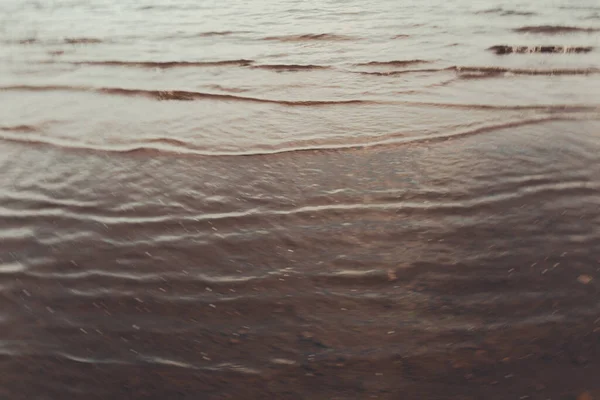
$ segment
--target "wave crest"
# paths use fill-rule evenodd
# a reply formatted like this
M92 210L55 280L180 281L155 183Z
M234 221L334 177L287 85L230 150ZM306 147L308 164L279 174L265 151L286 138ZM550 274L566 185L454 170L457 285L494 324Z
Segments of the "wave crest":
M499 45L495 45L487 49L499 55L511 54L513 53L522 54L543 53L547 54L556 53L560 53L564 54L569 53L588 53L592 51L594 47L588 46L519 46Z
M297 71L318 70L330 69L330 66L317 65L305 64L263 64L259 65L253 65L252 68L259 69L278 71L280 72L287 71L293 72Z
M394 67L411 65L418 64L429 63L429 61L420 59L415 59L411 60L402 60L380 61L373 61L362 63L354 64L357 66L377 66L388 67L386 66Z
M33 92L56 91L85 92L93 92L114 95L138 97L145 97L157 100L167 100L188 101L208 99L234 101L277 104L287 106L320 106L333 105L356 104L380 104L381 102L370 100L353 99L345 100L281 100L223 94L178 90L158 90L117 88L103 87L90 87L50 85L44 86L17 85L0 87L0 91L29 91Z
M285 42L293 42L316 41L342 41L353 40L354 38L349 36L333 34L324 33L322 34L310 34L290 35L286 35L265 37L264 40L278 41Z
M80 61L70 62L70 64L79 65L102 66L132 67L145 68L154 68L165 69L183 67L206 67L229 66L248 66L254 63L254 60L242 59L236 59L234 60L208 61L123 61L119 60L97 61Z
M541 25L537 26L526 26L514 29L515 32L522 33L550 34L573 33L591 33L600 31L600 29L594 28L586 28L569 26L551 25Z

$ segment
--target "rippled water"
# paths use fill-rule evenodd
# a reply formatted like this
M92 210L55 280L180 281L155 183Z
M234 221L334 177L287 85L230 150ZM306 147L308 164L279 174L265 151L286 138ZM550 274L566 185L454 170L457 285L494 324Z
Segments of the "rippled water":
M573 399L580 395L600 396L600 274L600 6L592 0L478 2L356 1L163 1L65 0L45 1L1 0L0 11L0 398L5 399L526 399Z

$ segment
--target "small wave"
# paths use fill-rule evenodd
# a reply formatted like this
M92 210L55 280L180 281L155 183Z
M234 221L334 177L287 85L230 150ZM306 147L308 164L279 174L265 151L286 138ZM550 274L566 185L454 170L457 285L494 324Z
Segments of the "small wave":
M497 76L502 74L525 75L533 75L531 76L546 75L550 76L557 75L590 75L600 73L600 69L596 68L576 69L525 69L498 67L475 67L451 66L451 67L435 69L416 69L381 72L366 72L362 71L356 73L369 75L388 76L415 73L426 73L439 72L456 71L462 78L475 77L486 77Z
M54 352L52 355L54 358L71 361L76 363L97 365L101 364L110 365L129 365L133 363L122 360L114 359L102 359L82 356L70 354L63 352Z
M494 14L499 13L504 11L503 8L499 7L495 7L497 8L486 9L486 10L477 11L476 14Z
M94 278L102 278L114 282L114 280L120 281L121 280L148 283L164 282L164 278L174 282L193 282L199 285L221 286L244 285L255 282L265 285L271 280L278 282L279 275L275 274L271 275L223 275L189 274L181 272L163 273L142 273L112 272L104 270L84 270L73 272L45 272L27 271L26 267L14 266L10 266L12 272L21 272L25 276L32 278L43 279L70 280L86 280ZM239 218L249 215L242 212L240 213L211 215L220 219L229 218ZM143 244L156 245L156 241L152 240L145 243L127 243L131 246L139 245ZM150 223L156 221L156 219L146 219L145 222ZM105 221L110 223L112 221L104 218Z
M541 25L539 26L526 26L514 29L515 32L522 33L529 33L550 34L571 33L575 33L579 32L586 33L598 32L600 29L594 28L585 28L569 26L549 25Z
M522 11L506 10L499 15L504 16L534 16L538 14L534 12L525 11Z
M8 263L4 263L0 264L0 274L11 274L25 271L26 267L21 263L17 261L13 261L15 262Z
M278 104L288 106L316 106L331 105L354 104L377 104L377 101L361 100L317 100L299 101L279 100L231 95L198 92L186 91L167 91L147 90L133 89L111 88L94 89L101 93L129 96L143 96L153 98L159 100L175 100L184 101L208 99L249 102Z
M64 41L67 44L96 44L104 42L100 39L96 38L87 38L83 37L85 38L65 38Z
M192 32L188 32L180 31L168 34L159 38L163 39L185 39L204 38L223 37L237 35L248 34L253 32L251 31L236 31L229 30L225 31L214 31Z
M463 80L474 80L488 78L495 77L505 74L501 72L478 72L476 73L463 73L459 74L459 78Z
M61 142L45 137L36 138L6 135L0 136L0 140L24 144L47 146L73 150L127 154L140 153L173 154L194 156L217 157L241 157L265 156L289 153L297 153L323 151L336 151L355 150L388 146L409 145L442 142L490 132L505 129L556 121L562 121L577 120L573 117L557 115L526 119L522 119L484 126L469 130L431 135L408 137L398 134L359 143L324 143L320 144L300 142L292 145L288 143L281 146L270 146L248 151L216 151L204 150L183 142L168 139L155 141L154 143L134 143L117 147L97 147L85 143ZM478 105L421 103L411 103L417 105L457 108L526 110L553 109L553 106L514 106L510 107ZM569 112L569 106L558 106L554 108ZM40 218L40 213L34 213L29 216ZM158 218L156 222L162 222L162 218ZM160 146L164 143L171 144L166 146ZM574 111L582 111L580 107ZM102 221L106 223L110 221Z
M170 6L164 5L160 6L158 5L150 5L146 6L142 6L137 9L140 10L170 10L171 8Z
M428 73L448 71L448 68L436 68L434 69L414 69L394 71L378 72L369 71L369 72L365 71L355 72L357 73L366 75L387 76L391 76L404 74L417 73Z
M537 53L560 53L564 54L569 53L588 53L592 51L593 47L575 46L519 46L497 45L487 49L500 55L516 53L520 54Z
M348 36L343 35L331 34L323 33L325 34L313 34L293 35L289 35L275 36L265 37L264 40L276 41L287 42L293 42L316 41L341 41L354 40L355 38Z
M254 63L254 60L240 59L234 60L210 61L120 61L116 60L112 61L80 61L70 62L70 64L80 65L103 66L120 66L127 67L150 68L156 68L163 69L183 67L205 67L228 66L248 66Z
M428 63L430 62L425 60L419 59L415 59L413 60L402 60L380 61L374 61L363 63L354 64L357 66L379 66L388 67L386 66L394 67L412 65L417 64Z
M491 194L485 194L458 200L450 200L446 199L437 201L407 200L392 198L369 202L331 202L313 205L294 206L282 208L258 209L208 215L182 217L183 220L238 220L246 218L261 220L267 217L277 216L310 215L335 212L353 212L397 210L422 211L473 209L491 204L547 193L571 192L594 195L600 186L584 180L567 182L552 182L527 186ZM23 271L23 275L47 279L85 280L92 276L106 277L144 282L170 281L190 281L199 286L206 284L205 275L195 277L183 274L137 274L117 273L95 270L92 275L87 271L68 273L40 273ZM345 269L340 271L325 273L318 273L309 277L315 280L354 281L362 280L371 283L389 281L388 270L376 269ZM498 130L538 123L552 121L547 119L515 121L504 124L493 125L470 131L433 137L433 141L444 141L450 139L457 139ZM222 295L213 300L211 294L196 293L183 297L178 297L176 301L211 302L225 304L251 300L240 291L226 296ZM107 282L107 284L90 288L74 288L69 291L73 294L84 297L96 297L108 294L125 297L130 295ZM248 286L249 281L262 286L279 281L279 275L271 276L264 275L260 276L236 277L236 281L225 283L229 288L232 283L238 283L242 286ZM129 225L135 223L143 223L160 222L155 218L139 219L133 220L120 217L104 218L90 215L92 219L106 221L107 224ZM154 295L162 300L175 299L174 295L158 293ZM88 215L74 215L70 217L88 218ZM425 139L419 139L420 143L430 143ZM247 154L251 156L265 155L269 154ZM289 149L286 153L300 151ZM313 151L316 149L308 149L304 151ZM36 214L38 218L45 215ZM173 217L165 216L163 220ZM337 148L330 151L342 150Z
M19 85L17 86L8 86L0 87L0 91L30 91L34 92L55 91L90 92L124 96L141 97L145 97L160 100L190 101L207 99L220 100L278 104L286 106L316 106L358 104L377 104L381 103L373 100L362 100L358 99L350 100L316 100L300 101L280 100L232 95L178 90L169 91L117 88L108 88L104 87L100 88L71 86L39 86Z
M537 15L535 12L527 11L507 10L500 7L498 8L494 8L481 11L479 11L475 14L494 14L502 16L533 16Z
M390 278L388 270L380 269L356 270L345 269L341 271L321 273L310 276L311 279L320 283L325 283L329 286L333 286L346 285L351 282L353 286L360 285L371 285L389 282ZM352 207L347 205L345 208L349 209ZM355 205L355 209L359 207Z
M23 45L27 45L43 43L56 44L72 44L70 45L79 44L96 44L103 43L103 40L96 38L90 38L82 37L80 38L65 38L61 40L52 39L50 40L41 40L38 38L27 38L18 40L11 43L15 43Z
M18 44L26 45L38 43L38 39L34 38L25 38L27 39L22 39L17 41Z
M18 125L14 126L0 126L0 131L11 132L34 132L38 130L39 129L34 126L28 125Z
M217 372L221 372L238 374L249 375L261 375L262 371L256 368L251 367L236 363L231 363L225 362L212 367L204 367L204 369Z
M302 106L355 105L365 105L388 104L462 108L510 110L527 110L588 111L597 111L597 106L565 105L505 106L474 104L460 104L405 101L384 101L360 99L338 100L281 100L223 94L176 90L170 91L99 87L101 88L70 86L40 86L16 85L0 87L0 91L28 91L35 92L58 91L83 92L97 92L95 93L137 97L146 97L158 100L172 100L187 101L209 99L248 102L277 104L287 106ZM600 73L600 69L580 70L523 70L494 67L448 67L445 71L480 72L511 72L516 74L535 75L567 74L576 75L596 73ZM6 127L5 131L25 129L28 125L13 127Z
M297 71L314 70L320 70L329 69L332 67L319 65L314 65L306 64L308 65L296 64L264 64L260 65L255 65L251 68L260 69L270 70L277 71L289 71L293 72Z
M461 78L480 78L497 76L503 74L523 75L542 76L565 75L590 75L600 73L600 69L596 68L578 69L523 69L499 67L466 67L457 66L453 67L450 67L449 70L454 70L459 73Z
M408 38L411 36L407 34L398 34L393 36L392 35L392 39L399 39Z
M188 369L198 369L197 367L191 364L166 358L153 356L146 356L141 359L150 364L156 364L171 367L181 368Z
M591 10L599 10L600 12L600 6L581 6L573 5L569 5L567 6L561 6L557 7L560 9L571 10L584 10L582 11Z
M202 32L195 35L195 36L200 37L206 37L221 36L225 36L232 35L236 33L243 33L245 32L227 31L209 31L207 32Z
M162 10L170 12L174 10L198 10L199 6L193 2L189 4L173 3L169 2L162 5L154 5L142 6L136 9L141 11L146 10Z

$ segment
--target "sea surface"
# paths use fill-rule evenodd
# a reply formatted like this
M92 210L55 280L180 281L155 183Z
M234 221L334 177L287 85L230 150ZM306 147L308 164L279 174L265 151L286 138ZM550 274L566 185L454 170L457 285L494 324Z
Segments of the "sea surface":
M0 0L0 400L100 399L198 400L483 399L600 400L600 4L595 0L420 1L412 0L226 0Z

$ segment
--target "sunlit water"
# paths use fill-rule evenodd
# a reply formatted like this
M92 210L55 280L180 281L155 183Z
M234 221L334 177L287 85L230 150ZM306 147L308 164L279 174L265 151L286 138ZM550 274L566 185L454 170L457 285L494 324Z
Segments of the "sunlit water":
M541 2L295 1L35 1L0 0L0 399L434 399L571 399L585 392L600 395L600 292L600 7L594 0Z

